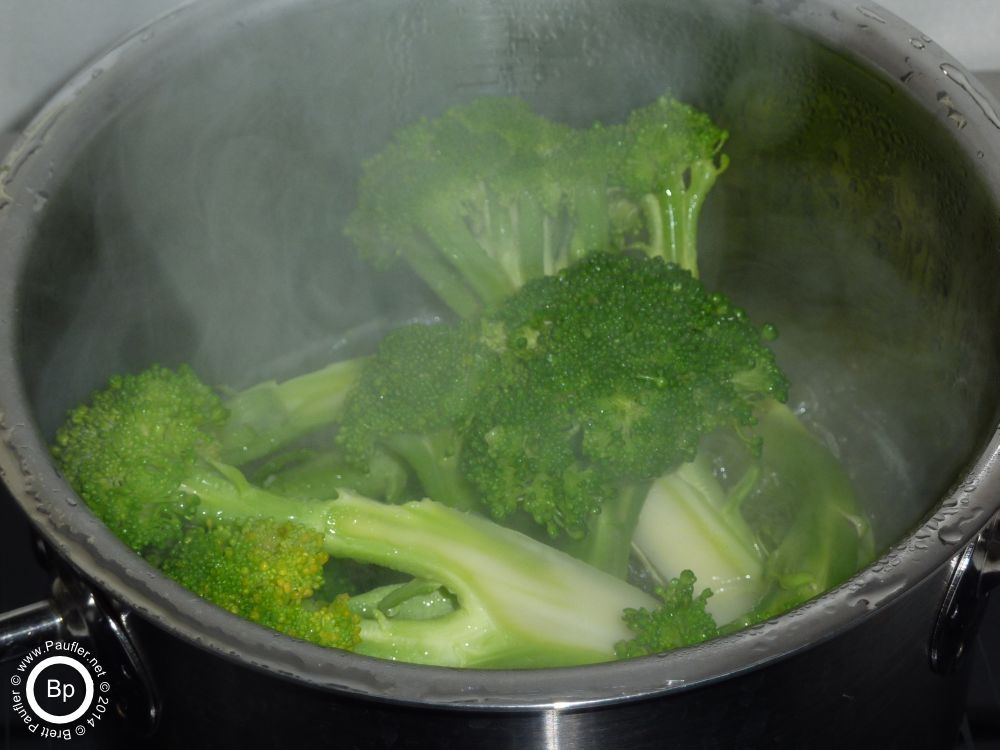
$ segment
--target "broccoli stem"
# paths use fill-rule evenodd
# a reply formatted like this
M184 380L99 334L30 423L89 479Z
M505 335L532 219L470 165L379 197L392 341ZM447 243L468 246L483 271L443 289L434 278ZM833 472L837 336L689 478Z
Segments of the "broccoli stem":
M722 154L717 165L713 160L696 160L684 169L665 175L655 191L642 197L640 205L646 221L648 254L661 257L690 271L696 279L699 275L698 268L697 226L701 211L708 194L718 177L728 167L728 159Z
M426 434L399 433L387 436L383 440L385 446L405 462L415 473L426 495L453 508L464 511L479 510L480 506L476 495L459 468L460 437L449 428L432 433Z
M359 469L336 450L327 450L319 452L301 452L264 467L257 473L257 483L269 491L285 496L305 498L332 497L341 489L348 488L363 495L395 502L404 498L409 480L409 475L405 467L395 458L382 451L374 450L365 469Z
M791 527L768 556L764 573L772 583L770 590L758 605L753 615L755 621L775 616L843 582L874 558L874 542L869 523L858 505L849 477L832 453L814 437L787 406L770 400L756 429L763 441L761 462L780 479L771 490L775 495L785 495L794 505L796 512Z
M458 608L451 614L425 621L388 619L362 623L362 640L357 653L414 662L473 667L540 667L589 663L614 659L614 643L629 634L620 614L627 608L654 601L641 591L548 546L475 515L462 513L432 501L411 502L401 506L388 506L346 492L330 505L326 550L333 556L343 556L405 571L410 574L440 582L457 598Z
M460 217L440 216L424 222L423 229L432 242L437 246L445 259L452 264L461 276L475 292L487 307L505 298L516 288L500 263L483 250L479 237L465 223Z
M484 225L479 245L485 253L497 263L509 280L512 290L520 287L525 281L521 265L522 261L518 230L519 220L517 202L505 205L492 191L484 188L486 197L483 201Z
M234 465L240 465L264 456L306 434L336 421L340 416L347 396L358 380L365 358L358 358L333 363L319 370L279 383L272 381L262 382L230 397L224 404L229 416L219 435L221 460Z
M433 292L461 318L470 318L477 314L482 307L482 301L463 276L441 254L431 241L422 237L414 236L400 241L400 254L405 256L409 265Z
M695 570L699 580L714 592L706 607L717 622L728 622L753 609L764 591L764 561L754 533L739 513L739 503L728 502L726 494L713 473L707 457L699 453L693 462L687 462L654 482L642 507L633 542L639 555L649 566L653 574L663 582L676 577L685 569Z
M580 187L573 191L573 209L572 213L573 231L569 246L569 263L578 260L593 252L606 250L610 243L609 232L609 211L607 190L601 185L599 188L591 187Z
M537 200L530 196L523 196L516 201L516 222L517 252L519 259L520 286L526 280L540 277L546 274L546 268L552 253L553 233L553 218L546 214Z
M634 535L643 505L649 490L649 482L625 485L616 497L602 504L600 512L591 523L586 535L581 540L569 540L562 545L562 549L581 560L611 575L623 579L627 576Z

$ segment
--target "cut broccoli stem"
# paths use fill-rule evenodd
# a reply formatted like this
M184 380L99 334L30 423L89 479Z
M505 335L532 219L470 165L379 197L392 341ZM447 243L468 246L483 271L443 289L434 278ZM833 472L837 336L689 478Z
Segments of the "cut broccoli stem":
M383 618L362 623L362 640L357 653L414 662L473 667L561 666L614 659L614 644L630 634L622 619L623 610L656 602L644 593L561 552L480 517L463 513L431 501L411 502L401 506L390 506L345 493L330 505L326 548L332 556L343 556L378 564L440 582L458 601L456 612L425 621Z
M282 382L266 381L234 395L223 403L229 414L219 436L221 459L228 463L240 465L264 456L306 434L336 421L341 414L346 397L357 381L365 359L359 358L334 363L317 371Z
M473 490L459 469L459 438L451 429L445 429L433 433L425 434L399 433L387 436L383 440L385 446L407 464L417 476L425 495L458 510L468 511L480 509L480 504Z
M615 657L615 644L631 635L621 616L625 609L652 606L656 601L642 591L551 547L478 516L427 500L391 506L344 490L337 499L322 501L284 498L250 485L236 469L220 465L185 484L182 490L198 498L201 513L227 521L254 518L290 520L324 534L324 547L329 555L391 568L422 579L438 581L457 601L456 610L431 619L419 620L380 616L363 622L357 652L382 658L447 666L497 668L549 667L609 661Z
M578 540L568 540L561 546L565 551L597 568L622 579L627 577L633 538L642 508L651 485L647 482L625 485L615 498L602 504L601 510L591 523L585 536Z
M729 622L754 608L764 591L764 561L754 533L732 503L727 504L726 494L713 473L707 457L700 453L693 462L688 462L654 482L643 505L633 541L642 559L650 566L654 576L664 583L687 569L698 571L699 580L714 593L706 606L717 622Z

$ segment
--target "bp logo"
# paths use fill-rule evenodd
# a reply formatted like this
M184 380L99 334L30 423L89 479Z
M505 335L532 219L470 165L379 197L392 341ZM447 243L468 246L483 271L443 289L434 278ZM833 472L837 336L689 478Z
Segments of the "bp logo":
M11 692L11 708L16 718L24 722L29 732L43 738L56 738L66 740L86 735L88 731L95 728L110 708L110 687L106 672L96 657L78 642L50 641L33 649L18 662L10 678Z

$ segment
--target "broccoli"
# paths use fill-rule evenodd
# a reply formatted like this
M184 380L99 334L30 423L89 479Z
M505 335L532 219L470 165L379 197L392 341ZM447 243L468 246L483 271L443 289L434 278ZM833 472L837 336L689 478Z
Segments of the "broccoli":
M207 517L202 524L188 526L161 563L162 570L169 576L200 596L233 613L292 636L328 647L353 649L360 640L361 618L348 607L348 595L342 593L325 602L313 600L313 595L324 583L323 568L328 559L322 534L301 524L267 518L232 520Z
M616 643L616 653L619 658L627 659L658 653L680 647L699 643L717 636L719 632L713 617L705 608L713 592L704 588L698 596L694 595L695 576L691 570L685 570L664 586L657 586L655 592L660 604L652 610L643 608L625 610L624 618L628 626L634 633L632 638Z
M390 145L365 163L357 208L348 221L347 232L364 254L383 266L400 256L461 317L469 318L505 299L528 280L555 273L591 253L635 246L672 260L693 254L697 219L708 190L728 163L717 155L726 137L705 115L667 96L646 107L635 111L625 124L572 128L533 114L521 99L483 98L455 107L436 119L422 120L399 131Z
M464 509L480 509L501 520L522 509L552 537L564 535L587 546L569 544L586 561L624 577L632 531L647 486L661 473L695 457L701 436L722 426L734 429L752 426L755 403L767 397L783 395L785 383L761 332L722 296L708 293L690 274L658 257L620 253L593 253L556 274L531 280L478 321L404 327L389 334L345 404L338 441L364 464L374 445L395 453L414 468L431 498ZM447 483L440 493L431 487Z
M632 558L662 585L688 567L685 554L697 549L701 579L715 590L708 608L724 623L757 607L755 617L777 613L844 579L873 556L871 533L843 470L787 410L784 379L765 345L777 335L772 325L754 326L724 295L707 293L698 280L697 224L708 193L729 162L722 149L728 135L704 114L666 95L630 114L622 124L580 129L546 122L514 99L481 99L400 131L392 145L367 163L349 233L369 256L403 256L435 290L453 284L468 292L465 305L441 298L471 324L446 333L399 332L423 349L422 359L407 361L398 350L379 352L379 366L396 372L399 398L432 414L436 429L417 419L405 430L391 424L395 408L359 429L350 405L341 436L350 443L363 433L368 446L419 437L423 457L410 454L418 473L448 480L437 498L463 508L476 508L523 529L525 512L567 551L615 575L625 576ZM435 387L477 393L463 405L405 381L414 364L439 357L444 364ZM739 437L727 455L742 472L710 458L703 440L721 429ZM389 390L373 388L363 400L365 414L377 413ZM439 335L464 352L460 357L424 343ZM445 225L460 228L461 242L435 242ZM667 261L661 266L613 257L635 254ZM493 258L490 273L481 275L471 259ZM669 273L680 293L656 294ZM798 456L807 468L793 472L787 456ZM448 274L419 264L431 256ZM487 277L506 276L486 294ZM634 269L665 276L654 283ZM772 510L757 514L754 503Z
M269 381L223 399L186 365L174 371L156 365L135 376L118 375L111 378L106 388L96 393L91 403L74 409L56 435L52 451L74 489L135 550L162 548L165 541L175 537L187 504L183 486L197 484L200 471L215 476L212 464L246 463L336 420L363 367L363 358L336 363L311 374L294 378L280 384ZM103 463L99 474L88 467L93 460ZM150 497L160 498L156 503L148 503Z
M775 616L843 580L872 557L871 533L844 470L785 404L787 383L768 345L777 333L698 280L697 223L708 192L729 162L721 150L727 136L706 115L664 96L618 124L576 128L543 119L515 99L482 99L403 129L386 149L367 162L347 234L379 265L401 257L457 316L457 320L404 326L387 334L371 357L340 362L280 384L268 382L223 399L186 367L116 377L57 432L53 453L75 490L124 541L190 589L231 611L293 636L367 655L448 666L533 667L590 663L672 649ZM695 573L705 587L696 597Z
M621 612L655 603L646 593L617 578L598 572L567 554L486 519L426 499L393 506L343 489L333 499L286 497L251 484L237 468L219 459L227 412L223 401L187 367L174 370L155 366L136 375L117 376L86 405L77 407L57 434L54 454L66 478L101 519L132 547L199 594L232 611L289 634L373 656L449 666L514 667L578 664L614 659L616 643L629 635ZM416 589L392 585L353 608L344 594L324 603L311 596L323 585L322 568L328 556L388 567L420 579ZM445 603L432 617L400 616L394 611L416 594L426 593L427 580Z

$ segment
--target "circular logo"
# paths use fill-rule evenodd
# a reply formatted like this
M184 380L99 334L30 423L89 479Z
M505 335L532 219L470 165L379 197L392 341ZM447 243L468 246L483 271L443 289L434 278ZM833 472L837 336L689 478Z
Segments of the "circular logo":
M29 674L25 690L28 703L40 719L53 724L69 724L82 716L92 705L94 694L94 680L85 667L72 657L58 655L46 658L37 664ZM44 688L38 689L43 682Z
M86 735L109 711L111 686L107 673L95 655L78 642L48 641L26 653L16 665L9 681L11 686L11 705L15 718L23 722L29 732L43 738L56 738L65 740Z

